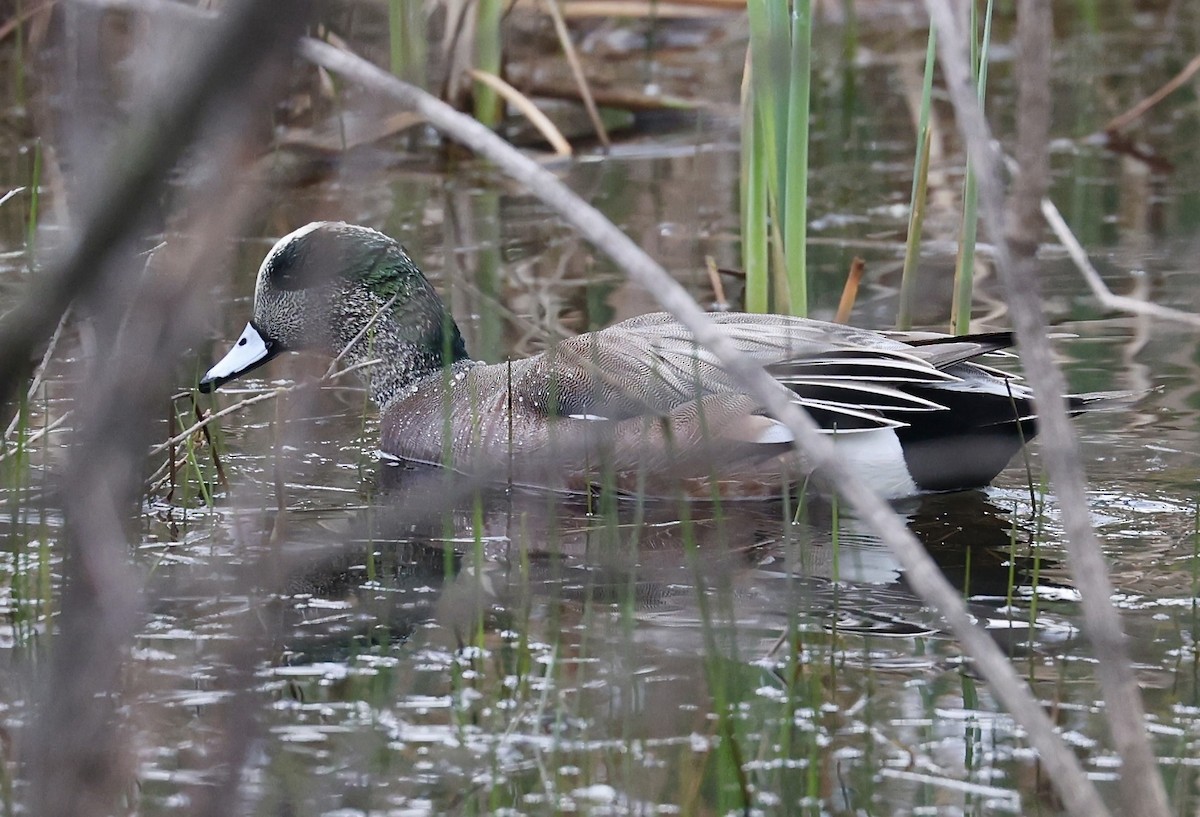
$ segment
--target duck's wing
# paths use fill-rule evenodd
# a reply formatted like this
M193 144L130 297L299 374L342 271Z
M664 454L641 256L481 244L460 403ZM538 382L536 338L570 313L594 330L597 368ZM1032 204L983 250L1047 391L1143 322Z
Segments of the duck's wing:
M942 410L941 403L915 392L918 386L946 385L960 380L959 374L943 369L961 367L966 360L1004 346L1001 336L949 340L924 338L915 346L876 332L810 320L769 315L729 314L715 319L740 353L763 366L820 425L828 430L849 431L902 426L905 412ZM645 415L666 416L685 404L710 395L741 393L741 386L709 350L697 345L689 332L671 317L660 313L644 316L565 341L543 355L528 362L517 386L519 395L546 407L546 412L586 419L623 420Z

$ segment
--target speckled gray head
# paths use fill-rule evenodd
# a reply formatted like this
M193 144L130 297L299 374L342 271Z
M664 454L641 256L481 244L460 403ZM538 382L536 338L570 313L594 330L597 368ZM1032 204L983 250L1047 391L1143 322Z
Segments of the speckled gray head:
M369 353L384 360L383 369L398 369L402 379L410 379L415 371L441 368L444 350L449 350L452 362L466 357L459 331L448 316L438 295L399 243L376 230L342 222L313 222L281 238L266 255L258 272L254 297L253 316L231 351L205 374L198 387L206 393L260 366L285 350L315 350L334 355L347 351L344 359L350 364L368 359ZM378 392L392 378L372 378L373 392ZM391 394L375 394L382 401Z

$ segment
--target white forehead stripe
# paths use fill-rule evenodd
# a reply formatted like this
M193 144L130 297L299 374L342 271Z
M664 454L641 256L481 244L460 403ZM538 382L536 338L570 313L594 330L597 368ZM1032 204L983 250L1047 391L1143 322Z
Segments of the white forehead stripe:
M355 225L351 225L345 222L313 221L280 238L267 253L262 262L259 269L259 280L263 277L277 254L290 244L323 227L332 226L352 227L358 231L371 233L387 239L386 235L374 229Z
M330 223L323 221L315 221L307 224L282 237L274 244L261 263L259 271L260 277L264 274L277 254L289 244Z

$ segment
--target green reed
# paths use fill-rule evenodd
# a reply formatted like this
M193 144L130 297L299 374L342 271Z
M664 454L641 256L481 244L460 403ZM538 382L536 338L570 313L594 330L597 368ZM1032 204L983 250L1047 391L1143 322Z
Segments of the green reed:
M424 3L420 0L388 0L389 47L390 67L393 74L406 81L421 87L426 86L427 36Z
M962 231L955 275L951 317L952 331L956 334L967 334L970 330L971 308L973 297L973 282L978 221L978 199L977 182L969 152L966 157L966 169L964 182ZM973 2L970 7L970 23L972 55L971 61L979 105L983 109L985 101L993 6L994 0L988 0L984 15L982 37L978 40L975 35L979 28L977 7Z
M17 422L15 432L15 446L7 456L8 474L7 484L9 528L8 533L11 562L11 573L8 578L11 601L10 620L14 644L19 647L28 645L33 636L36 619L35 603L31 586L28 561L28 509L25 503L29 493L30 470L28 461L29 413L27 399L22 395L17 407Z
M504 4L503 0L478 0L476 7L475 52L475 66L478 70L498 76L501 72L501 23ZM473 85L474 113L475 118L488 127L495 128L500 122L502 118L500 99L493 88L476 81Z
M769 252L769 217L767 203L767 189L765 152L766 148L762 124L753 104L743 103L741 171L741 184L742 262L746 272L745 310L752 312L766 312L770 309Z
M1200 498L1196 498L1194 506L1193 517L1192 550L1192 556L1190 564L1190 571L1192 600L1191 605L1192 631L1197 632L1197 618L1200 590ZM1195 657L1200 663L1200 653Z
M1047 479L1044 474L1039 483L1038 501L1033 509L1035 523L1034 532L1029 545L1031 559L1030 594L1029 608L1027 616L1028 631L1031 635L1035 632L1040 602L1039 592L1042 566L1041 550L1046 542L1045 522L1046 518L1046 504L1049 488ZM1031 685L1035 679L1035 666L1032 650L1028 666L1029 672L1029 681Z
M30 196L26 227L26 256L29 267L33 268L36 251L36 242L40 211L40 188L43 162L41 140L34 139L32 149L32 162L29 192Z
M921 98L918 120L916 156L914 166L907 239L900 288L897 328L903 330L912 329L912 310L927 195L930 148L932 136L930 117L933 77L936 58L936 29L931 21L928 37Z
M501 314L505 271L501 249L503 238L500 230L503 219L499 190L486 189L471 198L471 208L477 249L474 283L482 299L481 307L477 311L479 316L477 348L483 349L484 359L494 363L507 345L503 336L504 322Z
M184 456L186 469L193 479L185 479L184 483L189 490L193 480L200 499L206 507L212 508L214 504L211 488L204 472L205 468L199 455L196 443L196 435L190 435L185 442ZM186 417L178 419L182 423L186 423ZM185 496L184 508L189 507ZM185 514L184 518L186 523L187 515Z
M963 740L964 746L964 767L968 779L975 778L987 762L984 755L983 732L978 718L973 715L964 718L963 726L964 730ZM967 712L978 712L980 707L977 685L965 666L959 671L963 709ZM968 792L967 801L972 807L978 804L974 800L978 795Z
M1090 34L1094 35L1100 33L1100 23L1102 13L1100 9L1098 0L1076 0L1077 18L1083 25L1084 29Z
M808 310L808 286L806 264L808 161L810 119L812 14L809 0L751 0L747 4L750 21L749 83L743 83L742 171L742 204L743 263L747 276L746 309L760 312L771 310L805 316Z
M736 724L737 694L735 679L736 659L724 658L716 634L716 622L708 594L708 583L695 533L690 504L681 497L679 503L682 541L693 579L704 647L703 657L716 724L717 739L715 752L710 758L713 765L711 781L716 787L717 812L748 811L751 805L750 793L743 766L743 755Z
M1012 626L1014 597L1017 578L1016 573L1018 557L1017 551L1019 507L1014 505L1008 533L1008 551L1005 608L1010 627Z
M780 213L784 234L790 314L806 315L808 311L808 287L806 267L808 160L810 120L812 15L810 0L794 4L788 101L787 136L785 146L787 161L784 192Z

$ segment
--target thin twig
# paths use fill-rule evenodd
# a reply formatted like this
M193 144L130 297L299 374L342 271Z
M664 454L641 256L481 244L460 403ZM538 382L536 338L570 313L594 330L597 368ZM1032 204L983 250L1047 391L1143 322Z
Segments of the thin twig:
M370 330L378 321L381 316L394 305L399 296L398 292L377 309L370 319L365 324L343 347L326 370L324 377L329 378L334 376L336 368L349 352Z
M547 10L552 18L555 30L571 70L587 112L600 142L607 149L611 147L611 142L598 110L593 96L571 38L557 0L544 0Z
M49 433L61 427L71 417L71 411L67 411L47 425L37 431L30 434L23 442L26 446L32 443L36 442ZM16 452L13 450L7 450L0 454L0 462L5 461Z
M1151 317L1200 328L1200 315L1179 310L1136 298L1116 294L1111 291L1091 262L1086 251L1075 236L1056 205L1048 197L1041 200L1042 212L1048 224L1082 275L1085 282L1100 303L1108 308Z
M697 343L711 350L736 379L777 419L793 431L809 465L833 483L860 517L892 548L911 588L928 604L939 611L978 670L1026 733L1065 801L1094 805L1093 816L1108 814L1072 751L1066 746L1036 700L991 636L975 624L959 592L949 584L934 561L892 508L853 476L844 460L836 454L831 441L820 433L812 418L792 403L786 390L738 351L730 340L705 315L684 288L604 216L573 193L552 174L518 152L485 127L428 94L389 75L356 56L310 38L301 42L300 53L307 59L387 96L425 115L432 126L491 161L544 202L610 258L691 331Z
M1055 204L1047 195L1040 198L1040 210L1046 222L1077 268L1094 296L1106 308L1152 317L1189 326L1200 327L1200 315L1156 304L1137 297L1124 296L1113 293L1091 262L1086 250L1079 241ZM1009 172L1016 175L1022 168L1015 158L1004 156L1005 166Z
M1180 87L1200 70L1200 55L1197 55L1176 75L1157 90L1124 113L1113 118L1102 128L1103 132L1112 134L1123 129L1140 117Z
M30 385L26 394L26 400L31 401L40 387L46 370L56 348L70 313L69 307L61 317L48 343L45 351L39 363L32 374ZM4 432L4 440L10 438L18 426L20 417L18 412Z
M149 455L153 456L184 440L189 436L217 419L252 405L269 400L294 391L321 386L357 370L380 363L382 359L370 359L353 365L315 381L309 381L276 388L240 401L205 417L174 436L150 449Z
M89 361L77 398L87 401L59 480L64 521L61 539L62 583L53 650L32 693L38 704L27 719L22 740L29 772L17 809L41 817L89 817L117 812L131 791L130 744L120 697L129 680L128 656L134 633L142 623L142 579L130 558L128 518L137 501L150 424L170 392L166 366L198 337L214 264L212 247L243 217L246 194L236 183L245 176L249 156L262 147L251 112L261 110L287 63L288 50L308 18L308 3L291 4L287 16L256 0L235 0L224 5L220 24L187 39L170 55L172 68L111 136L111 152L75 158L94 160L94 168L76 168L85 183L70 200L80 205L61 249L31 282L24 301L0 320L0 397L8 402L32 366L30 352L47 341L71 301L87 304L104 342L122 341ZM208 239L203 254L193 242L192 263L139 282L125 250L163 208L162 188L183 154L196 145L193 155L206 170L180 201L198 235ZM193 805L195 815L227 814L237 809L231 796L201 793L196 800L221 799L212 809ZM87 72L93 63L68 50L72 68Z

